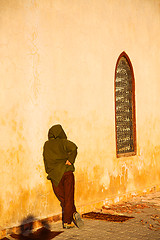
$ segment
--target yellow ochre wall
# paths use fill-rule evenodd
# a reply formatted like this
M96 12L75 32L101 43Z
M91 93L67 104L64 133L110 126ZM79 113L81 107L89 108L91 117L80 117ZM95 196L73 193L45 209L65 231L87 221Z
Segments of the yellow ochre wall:
M88 206L102 201L109 203L109 199L114 198L115 202L120 200L121 196L147 191L146 189L159 186L160 182L160 104L159 96L160 84L160 0L155 0L22 0L0 0L0 167L0 229L20 225L24 218L31 215L39 219L59 214L61 210L58 201L53 194L50 182L46 178L42 155L43 145L47 138L48 129L54 124L61 123L69 138L78 145L78 154L75 165L76 191L75 197L77 206L81 210ZM135 78L136 121L137 143L137 156L116 159L115 122L114 83L115 68L118 57L124 50L129 57L133 66Z

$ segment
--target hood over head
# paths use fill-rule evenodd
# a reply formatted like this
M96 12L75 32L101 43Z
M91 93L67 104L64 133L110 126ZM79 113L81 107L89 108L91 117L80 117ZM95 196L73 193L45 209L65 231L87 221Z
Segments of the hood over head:
M59 124L52 126L49 130L48 135L48 139L53 138L67 139L67 137L61 125Z

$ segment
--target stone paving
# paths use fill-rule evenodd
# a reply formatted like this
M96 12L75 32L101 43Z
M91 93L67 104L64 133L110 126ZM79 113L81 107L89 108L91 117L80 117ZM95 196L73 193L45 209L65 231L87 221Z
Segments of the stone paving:
M118 240L123 239L127 240L130 239L135 240L139 239L148 240L156 240L160 239L160 192L140 197L135 198L130 201L131 204L137 204L137 206L145 203L148 206L138 210L136 214L133 210L132 213L123 213L124 215L129 216L135 217L124 222L111 222L98 220L94 220L84 219L85 225L83 229L79 229L75 228L66 230L62 233L54 238L56 240L71 240L75 239L80 240L86 240L90 239L94 240L99 239L99 240L108 239L113 240L111 239ZM51 231L62 231L61 221L51 225ZM127 202L123 205L128 204Z
M53 232L62 232L57 236L53 238L43 237L39 239L50 240L52 239L57 240L88 240L90 239L95 240L99 239L100 240L108 239L121 240L121 239L126 240L142 240L140 239L147 240L160 240L160 192L156 192L158 193L153 193L145 196L139 197L135 197L129 201L124 203L111 206L108 208L102 208L101 212L109 213L113 214L129 216L135 217L124 222L112 222L101 220L96 220L84 219L84 227L81 229L76 228L70 229L63 229L62 226L61 221L50 223L49 229ZM11 240L15 239L10 236L6 238ZM33 239L28 237L23 238L26 240ZM19 239L24 239L22 238L16 238Z

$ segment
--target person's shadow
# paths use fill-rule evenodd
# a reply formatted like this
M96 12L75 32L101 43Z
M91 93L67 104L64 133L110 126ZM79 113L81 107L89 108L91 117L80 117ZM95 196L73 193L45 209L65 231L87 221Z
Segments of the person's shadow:
M37 220L33 217L35 216L30 215L22 221L21 226L20 234L11 234L10 236L15 239L22 240L50 240L57 236L58 235L64 231L51 231L48 223L46 222L48 221L41 221L41 225L43 226L36 231L33 231L33 222L34 222Z

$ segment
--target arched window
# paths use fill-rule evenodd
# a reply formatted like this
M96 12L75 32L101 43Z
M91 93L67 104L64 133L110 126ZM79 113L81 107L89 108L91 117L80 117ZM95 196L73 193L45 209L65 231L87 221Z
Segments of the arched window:
M116 138L116 151L117 157L122 157L127 156L136 155L136 131L135 108L135 83L133 70L131 62L129 58L125 52L122 52L117 61L115 72L115 116Z

